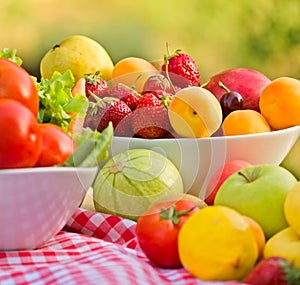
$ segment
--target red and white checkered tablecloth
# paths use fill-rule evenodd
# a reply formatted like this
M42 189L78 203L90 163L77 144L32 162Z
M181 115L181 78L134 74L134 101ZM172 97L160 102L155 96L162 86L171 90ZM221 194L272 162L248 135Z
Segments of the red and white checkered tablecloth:
M61 284L65 285L78 284L88 285L92 284L103 285L107 284L138 285L148 284L153 285L190 285L194 284L201 285L221 285L234 283L214 282L205 282L192 277L185 269L171 270L161 269L152 264L145 256L139 247L135 235L135 222L118 217L94 212L82 209L78 209L62 231L38 249L21 251L0 251L0 285L21 284L39 285L50 284Z

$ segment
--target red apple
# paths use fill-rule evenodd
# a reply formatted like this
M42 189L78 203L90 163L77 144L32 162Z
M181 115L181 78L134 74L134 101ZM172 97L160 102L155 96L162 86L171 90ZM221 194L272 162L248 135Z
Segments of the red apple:
M220 187L227 178L231 175L237 172L241 169L245 167L252 166L249 162L241 160L234 160L224 164L223 166L218 169L212 177L209 183L207 188L207 192L208 196L205 199L206 204L209 205L213 205L215 197Z
M243 98L243 109L252 109L259 112L259 99L262 91L265 87L271 80L263 74L256 70L251 69L247 68L232 68L213 75L203 87L209 90L216 96L219 101L224 94L228 92L228 90L237 92L241 94Z

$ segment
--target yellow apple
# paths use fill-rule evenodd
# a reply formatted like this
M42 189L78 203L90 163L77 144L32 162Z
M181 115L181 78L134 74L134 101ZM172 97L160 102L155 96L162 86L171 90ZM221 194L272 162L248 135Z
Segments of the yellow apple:
M51 78L54 71L58 71L62 73L69 69L72 71L76 81L83 77L87 73L93 73L99 70L104 80L108 81L111 80L111 76L114 65L107 51L96 41L88 37L80 35L73 35L66 38L47 52L43 57L40 63L40 73L43 78Z
M289 225L293 228L296 233L300 236L300 182L297 182L293 188L288 193L284 203L284 211L285 217Z
M265 258L273 256L280 256L285 258L293 262L296 267L300 269L300 237L291 227L287 227L274 235L266 242L264 250L264 256Z
M199 138L204 137L208 137L218 130L222 122L222 110L220 104L216 98L211 92L204 88L196 86L191 87L187 87L179 90L174 96L169 106L168 113L169 119L172 127L177 134L183 137Z

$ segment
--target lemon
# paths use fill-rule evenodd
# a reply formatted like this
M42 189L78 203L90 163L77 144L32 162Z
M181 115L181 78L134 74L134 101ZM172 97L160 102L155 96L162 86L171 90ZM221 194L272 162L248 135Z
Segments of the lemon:
M236 211L230 208L223 206L208 206L193 214L185 223L179 233L178 240L178 247L180 259L184 267L194 276L202 280L218 280L222 281L233 280L242 280L246 275L254 266L258 258L258 247L255 236L246 220Z
M40 73L43 78L51 78L54 71L58 71L62 73L69 69L71 70L76 81L83 77L87 73L95 73L96 71L100 71L102 78L107 81L111 80L112 72L114 65L107 51L96 41L88 37L80 35L73 35L66 38L49 50L43 57L40 63Z

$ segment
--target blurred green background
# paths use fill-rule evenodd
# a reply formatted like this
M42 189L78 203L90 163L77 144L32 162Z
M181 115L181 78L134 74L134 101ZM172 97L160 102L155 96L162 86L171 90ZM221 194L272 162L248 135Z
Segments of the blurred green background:
M129 56L135 56L142 57L150 61L162 59L166 51L166 42L172 51L179 48L188 53L195 59L199 66L203 82L215 73L225 69L236 67L247 67L257 69L272 79L281 76L289 76L300 78L300 0L294 0L140 0L132 1L116 0L0 0L0 12L1 31L0 36L1 48L7 47L18 51L18 55L22 57L24 61L23 65L32 75L39 76L39 64L42 57L49 49L66 37L73 34L80 34L88 36L98 41L107 51L115 63L122 58Z

